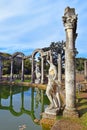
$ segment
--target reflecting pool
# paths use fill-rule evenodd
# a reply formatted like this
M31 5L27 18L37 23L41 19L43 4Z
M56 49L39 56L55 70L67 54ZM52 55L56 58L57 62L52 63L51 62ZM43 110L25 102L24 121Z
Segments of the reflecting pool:
M0 130L47 130L46 128L42 128L39 124L34 122L36 118L37 120L41 119L41 114L44 110L46 106L47 106L49 102L45 94L45 92L44 90L40 90L37 88L33 88L13 86L4 86L0 85Z

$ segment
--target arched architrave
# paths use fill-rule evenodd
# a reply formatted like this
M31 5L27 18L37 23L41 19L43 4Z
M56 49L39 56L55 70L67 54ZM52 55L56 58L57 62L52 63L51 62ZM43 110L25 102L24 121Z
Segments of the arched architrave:
M12 82L13 78L13 62L14 58L18 56L19 55L22 59L22 68L21 66L22 70L21 77L21 81L24 81L24 59L25 55L21 52L16 52L10 57L11 61L11 70L10 79Z
M22 58L25 56L22 52L15 52L12 56L13 60L16 56L20 55Z
M38 49L34 50L34 52L32 54L32 72L31 70L32 74L31 75L32 77L33 78L31 79L33 84L35 82L34 75L34 58L37 53L40 53L41 55L41 83L44 83L44 60L43 55L44 51L42 49Z

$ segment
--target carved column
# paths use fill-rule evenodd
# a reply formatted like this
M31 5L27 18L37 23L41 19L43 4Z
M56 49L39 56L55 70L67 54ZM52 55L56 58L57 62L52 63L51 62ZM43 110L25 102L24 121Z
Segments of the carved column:
M62 60L61 53L59 53L58 56L58 81L61 85L62 79Z
M11 59L11 68L10 77L10 81L14 80L13 79L13 59Z
M34 57L32 55L32 66L31 70L32 68L31 73L31 82L34 83Z
M66 33L66 42L65 57L65 84L66 100L66 104L64 112L63 111L64 116L68 117L77 116L78 116L78 114L76 110L76 77L75 73L76 75L75 70L75 52L76 54L75 49L76 51L75 46L75 41L77 34L76 35L77 19L77 15L75 14L75 10L76 9L72 8L67 7L65 10L65 11L63 19L64 24Z
M22 59L22 68L21 79L22 83L24 80L24 59Z
M41 82L43 85L44 81L44 57L41 57Z
M84 76L86 82L87 80L87 61L84 61Z

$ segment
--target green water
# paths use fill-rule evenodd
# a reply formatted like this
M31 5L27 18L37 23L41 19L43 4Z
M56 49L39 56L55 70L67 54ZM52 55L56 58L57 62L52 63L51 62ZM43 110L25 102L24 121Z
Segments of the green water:
M48 103L48 100L46 96L44 91L42 90L32 88L16 86L1 86L0 84L0 130L47 130L45 127L45 129L41 126L34 122L34 121L37 117L38 120L41 119L41 114L44 110ZM20 128L23 128L23 124L26 128L22 129Z

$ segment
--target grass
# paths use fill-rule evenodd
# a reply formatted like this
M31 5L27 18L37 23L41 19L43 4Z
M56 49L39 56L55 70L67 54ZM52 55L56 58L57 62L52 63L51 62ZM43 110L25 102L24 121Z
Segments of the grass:
M66 123L66 120L70 122L70 124L75 123L76 123L80 126L81 126L82 129L80 130L87 130L87 91L83 91L85 92L81 92L78 94L79 93L76 94L77 98L77 109L80 116L79 118L67 118L63 117L63 116L62 112L61 114L57 116L57 120L65 121Z

